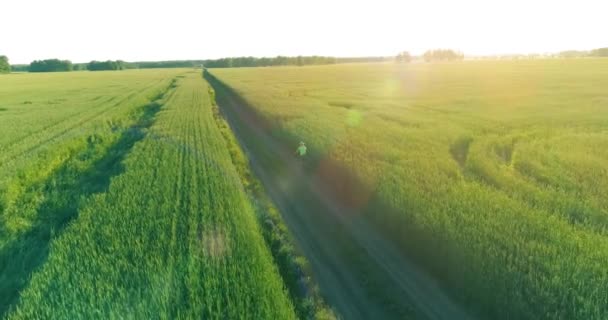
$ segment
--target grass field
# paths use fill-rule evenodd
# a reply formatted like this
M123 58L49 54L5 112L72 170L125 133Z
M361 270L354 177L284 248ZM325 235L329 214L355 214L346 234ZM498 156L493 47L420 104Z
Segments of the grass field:
M154 70L98 73L78 73L43 75L9 75L0 77L1 122L3 159L2 165L2 212L0 223L0 318L19 319L143 318L192 319L296 319L295 307L267 245L250 199L246 192L214 113L207 87L199 72ZM25 151L14 151L18 145Z
M319 172L323 172L326 160L338 161L366 187L367 193L357 195L353 205L365 206L368 219L382 229L420 264L437 277L454 296L482 317L496 319L603 319L607 318L608 246L608 94L608 59L584 59L580 60L498 61L402 65L369 64L305 67L224 69L210 70L213 75L240 94L250 105L273 124L276 136L293 143L295 149L299 140L306 140Z

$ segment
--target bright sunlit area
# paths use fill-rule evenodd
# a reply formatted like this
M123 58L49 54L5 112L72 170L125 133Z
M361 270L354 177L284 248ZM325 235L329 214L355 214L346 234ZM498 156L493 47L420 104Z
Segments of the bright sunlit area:
M138 1L4 0L0 10L0 320L63 319L448 320L608 320L608 76L608 44L605 1L480 1L372 1L210 0Z
M606 2L594 0L570 1L489 1L475 0L453 1L394 1L390 0L368 1L286 1L272 0L250 1L197 1L187 0L165 1L74 1L70 0L48 1L23 0L3 2L1 52L11 58L12 63L23 64L39 59L52 58L68 59L74 62L87 62L91 60L116 60L137 61L203 59L243 56L312 55L347 57L393 55L405 49L416 55L433 48L449 48L459 50L469 55L549 53L567 50L588 50L605 45L604 13L608 10Z

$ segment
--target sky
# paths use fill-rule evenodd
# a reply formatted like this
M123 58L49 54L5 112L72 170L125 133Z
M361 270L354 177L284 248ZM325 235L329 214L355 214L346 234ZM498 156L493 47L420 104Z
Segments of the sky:
M391 56L405 50L417 55L434 48L450 48L463 51L467 55L556 52L569 49L585 50L608 46L608 26L605 22L608 0L455 0L420 0L416 1L372 0L169 0L134 1L130 0L3 0L0 4L0 55L6 55L12 64L28 63L36 59L57 58L80 62L99 60L153 61L158 60L207 59L233 56L320 55L345 57L366 56Z

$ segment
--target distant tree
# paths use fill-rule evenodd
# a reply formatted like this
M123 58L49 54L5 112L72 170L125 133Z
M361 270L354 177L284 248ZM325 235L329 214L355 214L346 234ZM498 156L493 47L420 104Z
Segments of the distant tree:
M426 62L441 61L458 61L464 59L464 53L449 49L436 49L434 50L429 50L424 53L423 57Z
M426 62L430 62L433 61L433 51L429 50L427 51L423 54L423 57Z
M206 62L202 60L183 60L181 61L156 61L134 62L123 62L123 66L125 69L142 68L140 69L157 68L190 68L199 67Z
M91 62L87 64L87 69L91 71L113 70L121 70L126 69L126 63L123 61L119 60L113 61L110 60L106 61L102 61L104 62L96 61L91 61Z
M360 57L340 58L335 58L335 61L332 63L354 63L375 62L384 62L393 60L393 57L385 57L379 56L381 57Z
M558 56L562 58L576 58L585 57L589 55L589 52L584 51L568 50L567 51L563 51L558 53Z
M245 57L224 58L213 60L207 60L203 62L206 68L221 68L244 67L284 66L289 65L298 66L309 65L332 64L337 63L337 59L333 57L313 56L302 56L292 57L278 56L273 58L263 57L265 58Z
M73 64L73 71L80 71L87 70L87 64L83 63L76 63L78 64Z
M409 63L412 59L412 57L408 51L403 51L396 56L396 62L401 63Z
M37 60L30 63L29 70L31 72L52 72L71 71L73 68L72 62L68 60L50 59L45 60Z
M27 72L29 68L29 65L27 64L17 64L15 65L11 65L11 72Z
M594 57L608 57L608 47L604 47L606 48L601 48L595 49L590 52L590 55Z
M7 57L3 55L1 55L0 58L0 73L8 73L11 71L11 67L10 65Z

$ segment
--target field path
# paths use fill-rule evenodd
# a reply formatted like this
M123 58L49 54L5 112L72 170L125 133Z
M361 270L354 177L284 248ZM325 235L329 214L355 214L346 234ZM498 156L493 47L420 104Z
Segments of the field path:
M356 210L341 207L331 194L323 191L323 185L315 175L308 174L294 159L291 148L285 145L271 134L271 128L263 121L231 91L212 77L208 76L209 81L216 91L217 101L249 158L254 171L277 206L296 241L298 247L308 259L315 277L325 298L343 319L472 319L467 313L447 297L435 282L405 258L381 234L366 223Z

